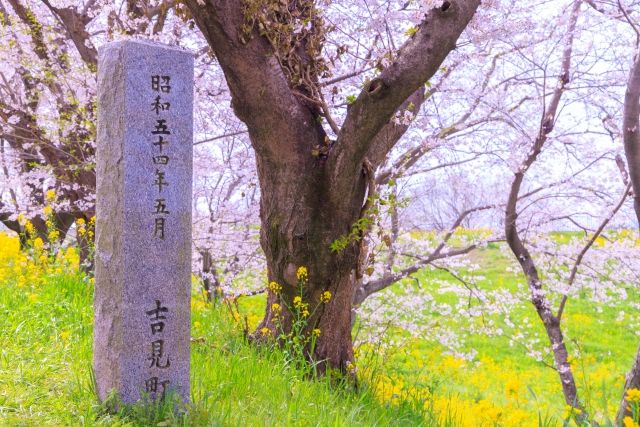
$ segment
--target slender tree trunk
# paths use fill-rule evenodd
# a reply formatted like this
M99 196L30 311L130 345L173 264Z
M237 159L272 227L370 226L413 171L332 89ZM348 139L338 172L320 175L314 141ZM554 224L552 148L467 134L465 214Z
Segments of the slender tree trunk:
M560 317L554 315L551 309L551 304L545 294L535 262L520 236L517 224L518 213L517 206L519 193L526 173L535 162L542 151L549 134L552 132L561 98L570 80L572 50L575 30L577 21L580 11L581 1L577 0L573 4L571 17L567 29L567 37L564 48L560 74L557 85L544 111L539 130L530 151L515 173L510 190L505 211L505 236L510 249L520 265L526 278L531 295L531 300L545 328L554 356L555 366L560 379L566 404L581 410L578 417L581 421L588 419L588 415L582 411L583 407L579 401L576 383L568 359L568 354L560 325Z

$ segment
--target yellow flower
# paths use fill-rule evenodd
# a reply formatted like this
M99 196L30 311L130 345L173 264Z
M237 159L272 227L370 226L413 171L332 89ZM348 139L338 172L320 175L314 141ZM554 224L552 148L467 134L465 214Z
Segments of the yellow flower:
M308 271L306 267L302 266L301 266L297 269L296 276L298 281L305 282L308 278Z
M626 400L630 403L636 402L640 402L640 390L638 389L628 389L625 396Z
M576 407L574 407L570 405L565 405L565 411L564 409L563 419L566 419L572 416L577 416L581 414L582 414L582 410Z
M63 341L67 341L70 337L71 333L67 330L63 330L65 331L61 331L59 335L60 337Z
M201 322L197 321L195 321L194 324L194 328L198 329L199 328L202 326Z
M80 236L84 236L86 233L86 229L83 227L79 227L77 231Z
M310 313L309 312L307 309L304 309L301 314L302 317L304 318L308 317Z
M507 381L505 385L505 394L508 399L516 399L518 398L521 385L520 381L514 378L512 378Z
M632 418L633 417L627 416L626 415L623 420L624 427L638 427L639 424L635 423Z
M321 295L320 297L320 301L323 303L328 303L331 299L332 295L330 291L324 291Z
M31 293L27 295L30 302L34 303L38 301L38 295L36 294Z
M282 288L277 282L273 281L271 282L270 282L268 287L271 292L276 293L276 294L280 292Z
M55 190L51 189L47 191L45 196L47 201L51 201L55 200L56 196Z
M85 224L85 220L83 218L79 218L76 220L76 224L79 226L84 226Z
M262 327L260 331L263 336L267 336L270 335L271 332L269 328L265 327Z
M52 207L47 205L43 208L43 212L46 216L50 216L53 212L53 208Z
M23 213L19 213L17 218L18 222L20 225L24 225L25 223L25 217Z
M280 304L277 303L273 303L271 306L271 310L275 313L279 313L281 311L281 307Z
M35 233L35 228L32 223L28 220L27 220L24 227L25 227L25 231L30 235L34 235Z
M317 328L316 328L312 330L312 336L315 337L319 337L321 333L321 330Z
M59 231L55 230L53 230L48 233L48 240L51 241L56 241L60 236L60 235Z
M298 307L302 305L302 300L301 296L296 296L295 298L294 296L293 303L294 307Z
M95 224L96 218L96 217L94 214L90 219L89 224L91 225Z
M39 237L38 237L33 241L33 245L36 250L42 250L44 245L44 244L43 240Z
M347 361L345 366L347 370L348 373L352 375L356 373L357 369L355 364L350 361Z

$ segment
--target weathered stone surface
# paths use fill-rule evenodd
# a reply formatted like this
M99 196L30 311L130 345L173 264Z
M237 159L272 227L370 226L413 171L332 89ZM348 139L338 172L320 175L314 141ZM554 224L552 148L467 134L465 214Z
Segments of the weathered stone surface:
M145 42L125 41L108 44L99 51L98 83L97 193L94 365L99 397L104 400L111 390L116 390L125 403L136 402L146 392L153 398L160 397L165 390L176 390L186 401L189 396L192 154L193 124L193 56L186 51Z

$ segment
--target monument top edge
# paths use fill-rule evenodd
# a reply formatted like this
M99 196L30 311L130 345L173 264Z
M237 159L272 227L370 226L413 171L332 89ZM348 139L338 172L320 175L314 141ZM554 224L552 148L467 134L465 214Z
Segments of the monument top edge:
M123 48L134 48L142 45L143 46L159 48L170 50L178 54L188 55L194 57L194 53L184 48L176 46L168 45L162 43L141 39L128 39L124 40L121 40L109 42L99 47L98 52L99 54L109 50Z

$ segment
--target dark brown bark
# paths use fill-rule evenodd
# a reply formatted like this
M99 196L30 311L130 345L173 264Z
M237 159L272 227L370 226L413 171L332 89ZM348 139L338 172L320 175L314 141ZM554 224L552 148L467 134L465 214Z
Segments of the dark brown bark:
M624 103L623 132L623 139L625 152L629 169L629 178L633 189L634 201L634 206L638 223L638 227L640 231L640 49L638 49L635 56L628 80ZM637 389L640 388L640 347L637 353L631 370L627 375L622 398L617 417L617 422L621 425L625 416L630 416L631 412L625 398L626 391L633 388Z
M435 73L478 7L479 0L447 2L451 5L446 11L435 9L428 15L418 31L399 51L396 61L367 86L350 108L334 145L324 156L313 156L313 148L324 144L326 133L322 126L326 111L299 94L298 82L290 81L290 70L284 70L272 45L254 28L250 34L243 34L242 28L246 21L241 1L208 0L203 7L195 0L187 0L186 4L221 65L232 94L232 106L237 116L246 124L255 153L261 192L261 245L266 256L269 280L279 283L283 288L280 296L269 294L266 315L258 329L266 327L277 333L270 305L282 297L290 307L297 290L296 269L302 265L309 269L309 281L304 290L304 299L312 306L318 303L322 291L332 292L331 301L314 312L309 321L309 328L320 328L314 359L324 361L323 366L345 370L348 362L353 361L350 321L360 246L355 240L342 251L330 251L331 243L350 233L352 227L361 216L369 179L364 167L367 155L382 159L397 141L378 134L382 131L388 135L398 131L389 122L411 95L420 96L423 84ZM311 81L318 81L318 76L312 76Z

